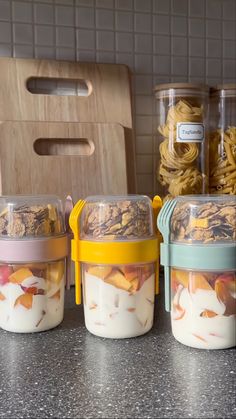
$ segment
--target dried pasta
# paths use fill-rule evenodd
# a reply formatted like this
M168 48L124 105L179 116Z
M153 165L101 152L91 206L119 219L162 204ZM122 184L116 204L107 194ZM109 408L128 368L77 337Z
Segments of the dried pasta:
M236 126L229 126L227 130L218 130L210 134L210 193L222 194L223 193L236 195Z
M177 104L170 107L167 116L165 124L158 127L159 132L164 138L159 147L160 157L160 163L158 177L162 186L167 186L168 194L164 199L169 199L178 195L197 193L202 193L203 181L203 174L198 170L199 145L195 143L189 142L184 143L176 142L177 122L197 122L201 123L203 120L203 106L193 106L185 100L179 100Z

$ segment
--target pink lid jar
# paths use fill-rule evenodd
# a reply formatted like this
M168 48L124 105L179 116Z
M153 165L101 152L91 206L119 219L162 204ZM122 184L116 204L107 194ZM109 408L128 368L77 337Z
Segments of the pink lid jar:
M64 309L65 263L68 252L68 240L65 230L64 218L61 201L56 196L4 196L0 197L0 327L6 331L26 333L48 330L60 324L63 319Z

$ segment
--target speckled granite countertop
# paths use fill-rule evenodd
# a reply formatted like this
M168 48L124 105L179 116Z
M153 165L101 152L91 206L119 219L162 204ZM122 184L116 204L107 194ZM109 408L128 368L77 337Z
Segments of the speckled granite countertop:
M75 307L73 300L73 290L67 292L65 316L64 322L57 328L48 332L26 335L17 335L0 330L0 418L181 418L236 418L235 388L236 384L235 357L235 349L214 351L195 350L179 344L171 335L169 317L158 298L157 303L155 327L146 335L135 339L113 340L98 338L87 332L84 325L82 307Z

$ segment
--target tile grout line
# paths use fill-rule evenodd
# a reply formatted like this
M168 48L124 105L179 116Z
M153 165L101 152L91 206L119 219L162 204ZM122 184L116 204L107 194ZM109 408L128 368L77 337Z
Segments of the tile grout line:
M77 56L77 51L78 47L77 42L77 26L76 17L77 13L76 4L76 0L73 0L74 17L74 60L77 61L78 61Z
M13 58L15 56L14 51L14 44L15 46L14 37L13 18L13 7L12 0L10 0L10 9L11 23L10 21L11 27L11 54Z
M190 30L190 5L189 0L187 2L187 17L188 21L187 30L187 59L188 71L187 69L188 75L187 74L188 80L189 83L191 79L190 71L191 67L190 66L190 44L189 40Z
M156 117L155 113L156 107L154 92L153 90L155 86L154 85L154 55L154 20L153 18L154 4L152 0L151 20L152 48L152 166L153 164L152 171L152 194L153 196L156 192L156 187L157 183L156 179L157 161L156 146L155 141L157 141L156 135L154 127L154 121L156 121Z
M33 57L36 58L36 49L35 34L35 7L36 6L33 2L32 4L32 17L33 33Z

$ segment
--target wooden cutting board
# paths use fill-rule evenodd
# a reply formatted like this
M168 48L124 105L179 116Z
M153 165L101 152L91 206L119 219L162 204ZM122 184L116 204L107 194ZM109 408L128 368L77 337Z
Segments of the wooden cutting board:
M56 194L64 200L67 195L72 195L74 201L92 194L123 194L128 192L127 179L127 168L125 150L125 141L124 128L118 124L93 123L33 122L17 122L7 121L0 123L0 194Z
M83 63L51 60L0 58L0 121L17 121L74 122L117 123L123 125L125 132L125 145L128 162L128 186L129 192L136 192L136 183L135 150L132 120L130 76L128 67L124 65L112 64ZM56 85L64 81L65 89L61 89L58 96L53 90L46 95L42 89L40 94L29 88L34 82L36 87L39 81ZM68 83L82 83L87 85L87 96L81 95L66 95ZM112 134L109 141L114 142Z

